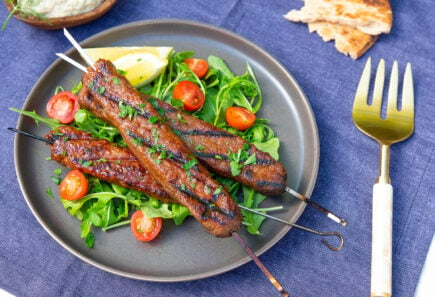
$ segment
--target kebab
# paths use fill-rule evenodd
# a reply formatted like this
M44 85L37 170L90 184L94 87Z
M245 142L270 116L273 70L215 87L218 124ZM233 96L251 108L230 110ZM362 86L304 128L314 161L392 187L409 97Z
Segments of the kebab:
M210 170L215 173L232 179L245 185L252 187L255 191L268 196L275 196L287 192L293 195L322 212L336 222L346 226L347 221L339 217L328 210L286 186L287 173L283 165L270 156L267 152L260 151L254 145L247 142L243 138L179 110L157 98L141 94L144 101L148 101L165 118L165 122L182 140L189 149L195 154L196 158ZM81 107L88 110L103 120L107 122L109 121L104 109L93 99L87 86L84 84L79 94L79 102ZM246 155L254 156L255 162L241 167L241 171L236 174L233 172L229 156L237 154L243 151Z

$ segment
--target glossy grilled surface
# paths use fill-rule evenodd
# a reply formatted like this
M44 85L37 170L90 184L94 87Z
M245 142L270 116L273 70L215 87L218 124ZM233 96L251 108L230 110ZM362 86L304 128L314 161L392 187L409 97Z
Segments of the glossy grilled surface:
M118 129L127 145L140 162L150 173L154 180L160 184L171 197L189 209L191 213L203 226L209 233L218 237L225 237L238 230L241 224L241 213L237 205L231 198L224 188L211 178L207 170L199 164L192 153L164 122L162 118L149 102L144 102L139 93L128 82L123 76L119 75L111 62L104 60L100 60L95 63L96 71L90 67L82 80L84 86L88 87L90 96L84 96L80 98L80 105L85 106L87 100L91 100L101 107L105 119ZM127 114L122 113L127 109Z

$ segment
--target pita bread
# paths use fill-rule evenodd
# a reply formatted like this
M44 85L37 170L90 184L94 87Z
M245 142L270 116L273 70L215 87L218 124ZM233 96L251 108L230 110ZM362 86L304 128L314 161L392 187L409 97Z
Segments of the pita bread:
M312 23L309 23L308 26L310 32L317 32L320 37L326 42L333 40L335 40L335 46L338 51L346 55L348 55L353 59L357 59L361 56L372 46L373 46L377 39L377 35L369 35L351 27L331 23L323 22L316 22Z
M335 23L352 27L370 35L378 35L382 33L389 33L392 26L392 11L388 0L304 0L305 4L300 10L292 10L285 15L285 18L291 21L298 22L310 23L322 21L330 23Z

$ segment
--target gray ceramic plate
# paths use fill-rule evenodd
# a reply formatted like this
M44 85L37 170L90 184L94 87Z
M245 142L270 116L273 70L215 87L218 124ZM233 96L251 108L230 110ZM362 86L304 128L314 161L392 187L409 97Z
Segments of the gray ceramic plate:
M189 219L181 226L176 226L169 222L165 222L163 230L157 239L149 243L143 243L134 239L128 227L115 229L106 233L96 231L96 243L93 249L88 249L80 237L79 222L68 215L57 199L50 199L46 193L48 186L53 189L54 194L58 195L50 177L59 165L45 159L50 153L46 145L18 135L15 142L15 161L18 179L26 201L37 219L52 237L69 251L81 259L104 270L130 278L162 282L194 280L211 276L231 270L249 261L249 257L233 238L219 239L207 234L195 220ZM319 143L316 125L311 108L304 94L293 77L270 55L245 39L231 32L205 24L178 20L158 20L132 23L105 31L82 42L82 47L117 46L173 46L177 51L194 50L199 58L214 54L223 58L237 75L244 73L248 62L252 67L263 90L264 103L259 117L271 118L271 125L281 140L280 157L288 172L288 185L306 195L310 195L314 186L318 168L319 152ZM58 59L44 73L31 91L23 107L27 110L35 110L40 114L45 114L45 106L58 84L69 90L81 78L81 71ZM242 230L240 234L257 254L265 252L281 239L290 228L274 221L266 221L262 228L263 236L253 236ZM281 197L271 198L264 205L283 205L285 209L274 214L294 223L304 211L305 204L285 194ZM36 126L31 118L20 117L17 127L39 135L45 135L49 129L44 125ZM75 50L71 49L66 54L83 63Z

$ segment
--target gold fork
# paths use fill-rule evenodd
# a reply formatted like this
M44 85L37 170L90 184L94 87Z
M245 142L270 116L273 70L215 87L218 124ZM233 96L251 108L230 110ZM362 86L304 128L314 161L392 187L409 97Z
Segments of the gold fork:
M393 189L389 175L390 145L408 138L412 134L414 127L414 95L411 65L407 64L404 76L402 95L402 105L400 111L397 106L398 80L398 62L394 62L391 73L388 94L386 117L382 118L381 114L385 68L385 61L381 59L377 68L373 92L372 103L368 105L368 98L371 68L371 59L369 58L364 68L356 93L352 112L353 120L358 129L378 142L381 148L380 161L380 174L373 188L372 235L371 280L371 297L391 297L392 279L392 219Z

